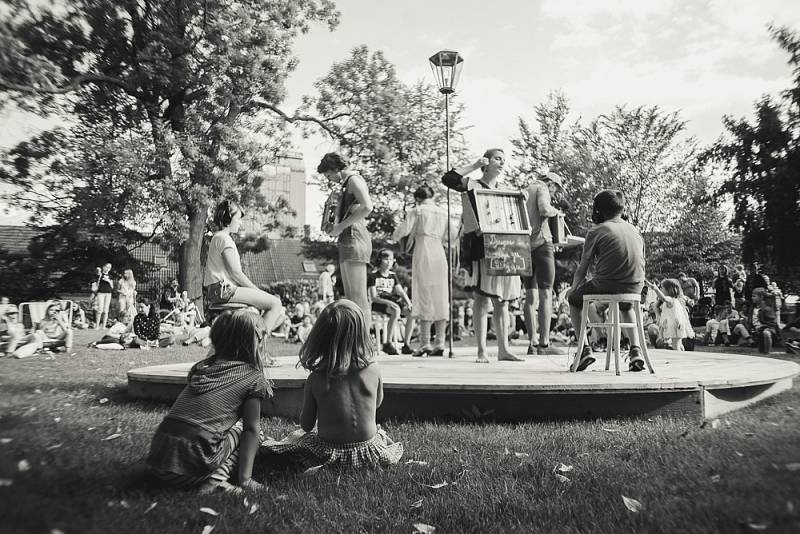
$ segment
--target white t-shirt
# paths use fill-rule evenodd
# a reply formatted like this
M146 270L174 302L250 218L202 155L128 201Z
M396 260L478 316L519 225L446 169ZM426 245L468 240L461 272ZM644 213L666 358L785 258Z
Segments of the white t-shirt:
M225 266L223 258L223 251L228 248L232 248L236 253L237 251L236 245L230 234L224 231L221 231L214 234L209 245L204 276L204 285L207 286L217 282L225 282L235 285ZM236 257L236 261L239 262L239 256L237 252Z

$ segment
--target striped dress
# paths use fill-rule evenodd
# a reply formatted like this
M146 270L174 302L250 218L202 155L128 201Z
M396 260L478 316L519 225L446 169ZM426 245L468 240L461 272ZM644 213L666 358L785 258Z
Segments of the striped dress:
M219 482L225 482L231 475L238 459L238 446L243 427L240 418L243 404L250 398L263 399L271 394L271 389L263 373L244 362L223 360L207 359L197 363L190 372L188 383L155 433L147 460L148 468L160 479L170 485L185 487L197 485L211 478Z

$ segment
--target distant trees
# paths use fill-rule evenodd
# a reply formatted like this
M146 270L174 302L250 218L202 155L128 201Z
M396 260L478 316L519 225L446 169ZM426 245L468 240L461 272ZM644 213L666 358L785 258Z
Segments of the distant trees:
M771 35L789 55L789 64L792 68L793 84L778 100L766 95L755 103L753 121L726 116L723 121L726 131L706 153L706 157L723 165L728 174L716 191L716 196L733 200L734 212L731 224L742 232L742 247L745 260L772 264L781 272L797 271L800 259L800 34L784 27L770 27Z

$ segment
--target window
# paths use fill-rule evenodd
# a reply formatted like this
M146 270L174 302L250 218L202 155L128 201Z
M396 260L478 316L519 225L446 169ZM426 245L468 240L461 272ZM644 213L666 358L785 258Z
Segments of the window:
M167 259L166 255L154 255L152 261L155 265L157 265L161 267L166 267L167 265Z
M317 268L316 264L312 261L306 261L302 262L303 267L303 271L307 273L312 273L317 272Z

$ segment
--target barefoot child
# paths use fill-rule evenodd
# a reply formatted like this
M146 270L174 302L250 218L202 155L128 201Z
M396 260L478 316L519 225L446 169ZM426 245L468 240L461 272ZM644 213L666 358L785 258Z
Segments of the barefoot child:
M649 280L645 281L648 286L654 290L659 300L660 312L658 323L661 338L671 340L673 350L684 350L683 338L694 338L694 331L691 325L686 304L686 298L683 294L680 282L674 279L663 279L659 287Z
M350 300L342 299L327 305L315 323L307 340L300 351L300 364L311 372L306 381L300 422L304 434L293 434L281 441L267 440L262 445L262 453L285 455L305 467L338 465L355 468L385 466L397 463L404 452L402 444L393 442L376 424L376 411L382 402L383 392L380 371L373 359L374 350L361 309Z
M256 489L264 487L251 479L253 464L260 438L261 400L273 393L264 373L262 359L266 326L260 316L245 309L220 315L213 324L210 336L213 346L208 358L195 364L190 371L188 383L158 428L152 442L147 463L154 476L170 486L189 488L196 487L205 492L218 488L231 489L228 479L233 478L236 484L245 488Z

